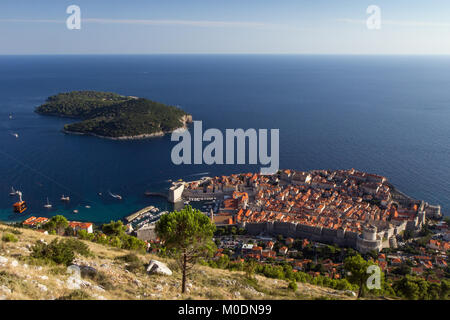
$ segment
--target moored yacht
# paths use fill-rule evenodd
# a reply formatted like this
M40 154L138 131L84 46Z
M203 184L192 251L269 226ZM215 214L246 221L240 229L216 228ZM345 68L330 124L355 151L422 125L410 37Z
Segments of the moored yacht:
M47 198L47 202L44 206L44 207L50 209L48 208L52 208L52 206L49 202L48 196Z

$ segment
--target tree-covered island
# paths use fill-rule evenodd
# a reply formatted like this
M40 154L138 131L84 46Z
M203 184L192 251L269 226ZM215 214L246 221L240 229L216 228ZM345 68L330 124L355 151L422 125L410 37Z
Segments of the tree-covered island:
M73 118L83 121L64 125L64 131L68 133L86 134L115 139L133 139L164 135L177 129L186 127L186 124L192 121L192 116L175 106L170 106L143 98L124 96L114 93L90 91L75 91L66 93L62 93L49 97L45 103L36 108L36 112L43 115L48 115Z

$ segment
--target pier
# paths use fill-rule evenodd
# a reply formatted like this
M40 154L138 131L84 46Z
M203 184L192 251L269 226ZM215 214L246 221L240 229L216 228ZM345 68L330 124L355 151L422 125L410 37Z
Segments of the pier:
M125 216L125 220L129 223L131 222L143 214L149 211L155 207L153 206L148 206L126 217Z

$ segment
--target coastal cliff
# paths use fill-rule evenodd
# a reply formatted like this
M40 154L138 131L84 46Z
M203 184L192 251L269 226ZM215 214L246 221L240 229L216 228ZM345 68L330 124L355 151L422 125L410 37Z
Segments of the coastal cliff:
M165 131L160 131L148 134L143 134L126 136L114 137L106 136L93 133L89 132L83 133L85 132L79 132L67 130L64 128L62 131L67 134L84 135L88 135L93 136L104 139L117 140L136 140L147 139L157 137L161 137L168 133L170 133L176 130L187 129L189 123L193 123L192 115L184 115L181 119L183 125L182 126L171 131L163 132Z

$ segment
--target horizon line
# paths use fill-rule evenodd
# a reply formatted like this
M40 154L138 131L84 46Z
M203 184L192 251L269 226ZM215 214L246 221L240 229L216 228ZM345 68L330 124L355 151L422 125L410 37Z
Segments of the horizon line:
M209 52L163 52L159 53L155 52L156 53L0 53L0 56L73 56L112 55L120 56L131 55L292 55L325 56L450 56L450 53L298 53L294 52L290 53L284 52L280 53L270 52Z

